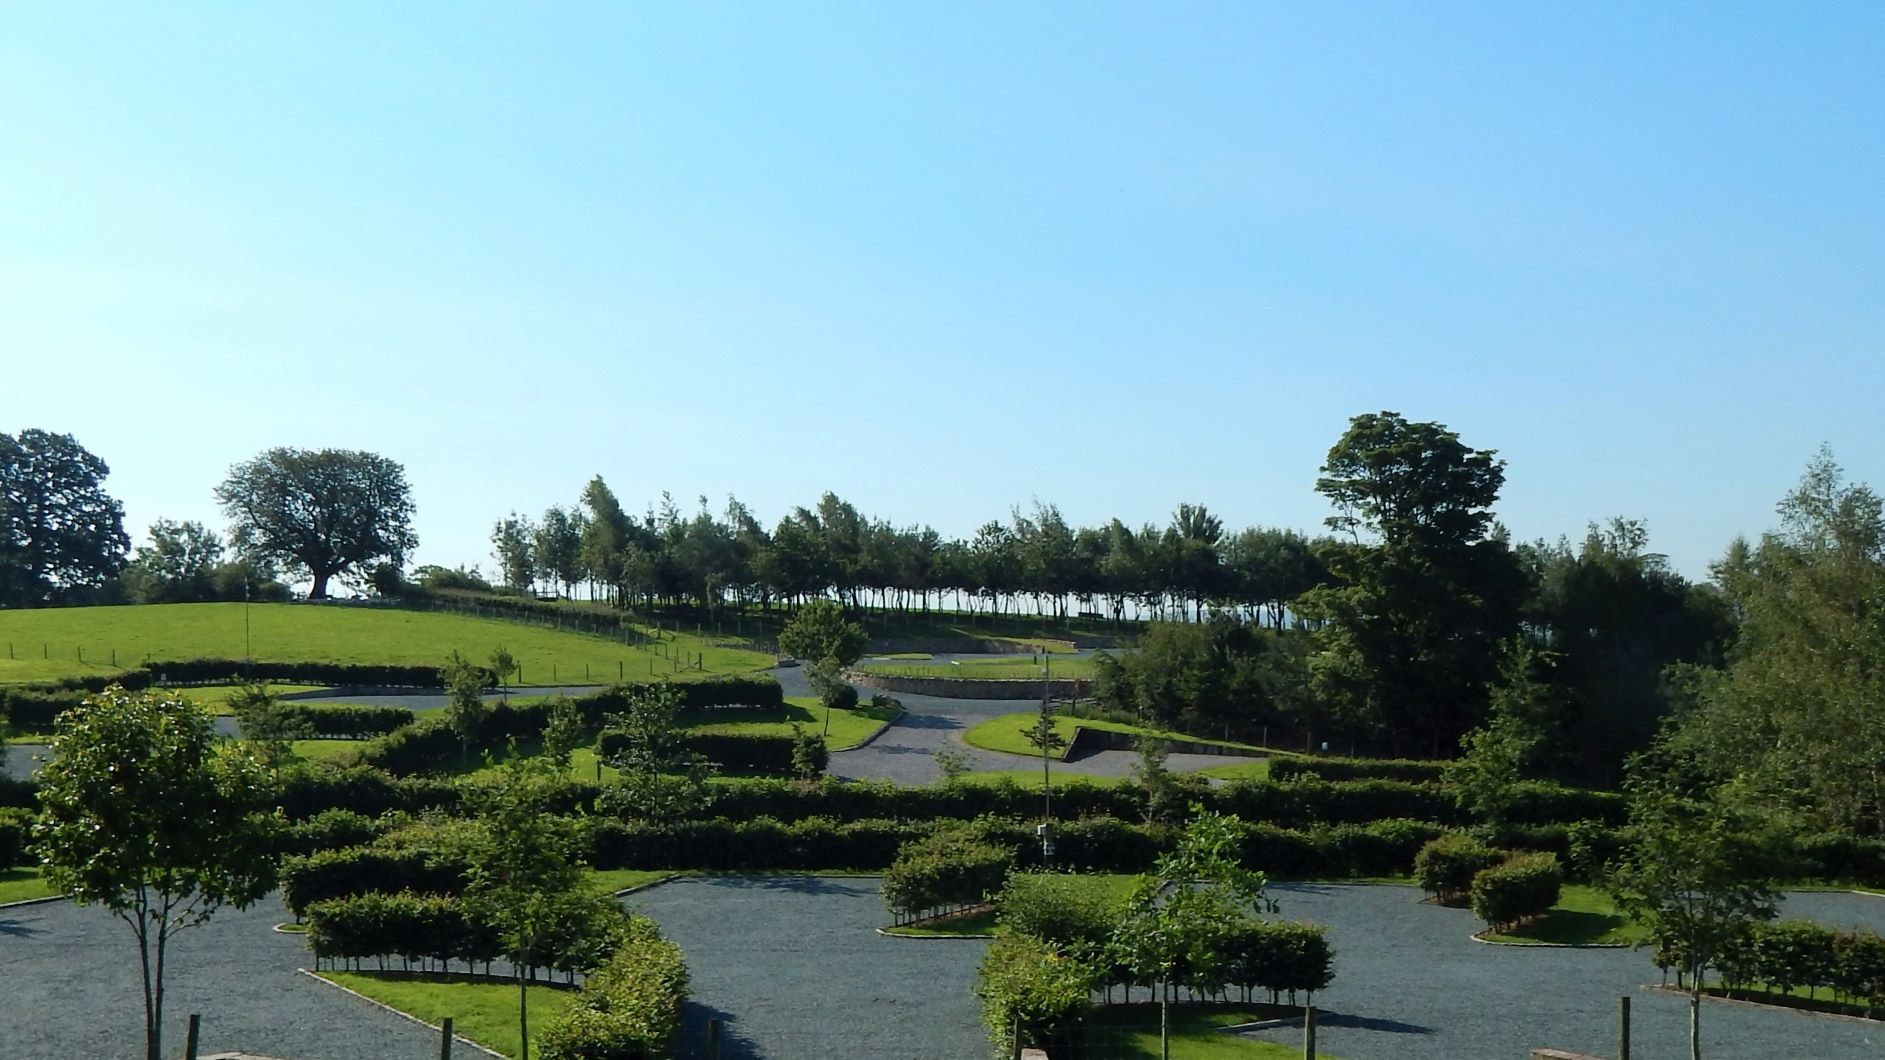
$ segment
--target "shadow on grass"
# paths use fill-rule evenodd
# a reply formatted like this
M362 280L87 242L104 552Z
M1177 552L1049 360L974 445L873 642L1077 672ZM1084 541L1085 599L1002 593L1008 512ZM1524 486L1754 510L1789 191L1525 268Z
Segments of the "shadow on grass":
M1487 936L1490 941L1549 943L1563 945L1625 945L1632 941L1623 931L1631 924L1623 914L1554 908L1516 931Z

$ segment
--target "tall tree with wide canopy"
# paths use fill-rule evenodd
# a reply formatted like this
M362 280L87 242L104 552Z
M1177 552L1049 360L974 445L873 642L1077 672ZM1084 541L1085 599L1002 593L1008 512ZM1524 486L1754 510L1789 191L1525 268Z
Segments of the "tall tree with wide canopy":
M1448 751L1484 715L1488 687L1497 672L1501 644L1516 631L1525 582L1506 541L1493 534L1493 506L1503 481L1503 464L1492 451L1471 449L1442 424L1410 422L1396 412L1358 415L1328 455L1316 487L1338 508L1327 524L1351 540L1329 546L1325 558L1336 583L1309 591L1299 601L1301 612L1323 623L1315 672L1321 688L1352 719L1399 743L1417 736L1431 755Z
M221 538L198 521L180 522L159 518L149 528L150 543L140 549L122 577L130 597L138 603L187 602L214 600L217 594L214 574L224 558Z
M27 606L55 602L73 590L97 585L120 570L131 543L123 528L123 505L104 492L103 481L109 474L108 465L68 435L27 428L14 437L0 432L0 606Z
M308 450L278 446L234 467L214 493L230 519L238 552L248 557L281 562L290 572L311 578L310 599L326 599L331 578L368 570L380 560L399 565L418 542L411 525L414 507L402 465L385 457L364 451L333 449Z

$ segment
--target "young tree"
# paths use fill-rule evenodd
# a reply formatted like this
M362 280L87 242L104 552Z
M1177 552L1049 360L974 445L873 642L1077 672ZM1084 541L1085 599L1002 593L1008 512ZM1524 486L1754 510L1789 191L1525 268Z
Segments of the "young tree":
M1462 755L1447 766L1442 779L1458 805L1478 819L1494 825L1505 823L1517 796L1517 787L1551 736L1562 714L1559 691L1541 679L1539 672L1548 668L1551 659L1516 638L1507 648L1498 686L1492 692L1488 722L1461 738Z
M508 697L508 678L520 671L520 664L504 645L500 645L494 649L489 657L489 665L490 673L498 683L506 701Z
M1132 770L1133 781L1145 797L1145 818L1147 824L1173 824L1183 819L1189 788L1183 778L1168 767L1169 745L1165 741L1142 737L1136 741L1139 757Z
M1022 734L1029 744L1036 748L1042 759L1043 775L1044 817L1051 817L1051 786L1050 763L1055 754L1067 746L1067 739L1060 734L1055 723L1056 710L1053 704L1044 693L1036 719Z
M539 571L547 577L555 580L566 597L571 588L583 575L582 551L584 530L588 521L579 512L574 514L558 506L553 506L545 510L536 528L532 549Z
M223 905L246 908L274 886L277 815L263 811L270 793L262 767L246 754L221 748L204 710L180 697L162 692L133 693L115 686L60 715L49 762L39 772L41 814L33 832L48 884L82 904L103 904L135 933L142 973L147 1060L162 1060L164 980L170 942L178 932L206 921Z
M13 437L0 432L0 606L30 606L56 601L74 590L96 586L121 569L130 542L123 529L123 505L104 491L103 482L110 472L105 462L79 445L73 437L30 428Z
M481 826L471 857L466 902L498 927L518 987L520 1040L523 1060L529 1057L528 981L525 974L542 960L549 941L565 933L573 920L601 913L584 884L584 845L579 821L554 814L552 800L560 778L546 758L513 754L505 762L499 782L484 789L478 816Z
M448 697L446 715L450 728L461 739L461 758L468 765L470 742L479 732L485 719L489 714L489 707L482 697L489 678L484 669L466 659L457 651L453 649L446 665L440 669L439 675Z
M695 812L709 804L712 796L704 761L688 749L685 734L679 725L680 695L669 683L637 686L627 692L627 711L608 717L609 727L622 735L620 749L605 761L619 772L619 780L605 789L599 801L601 810L637 819L659 820Z
M808 602L785 624L779 636L780 650L809 663L829 661L837 670L851 666L862 656L866 643L866 634L860 625L845 619L842 608L835 602L821 599Z
M828 763L828 750L822 736L807 730L800 724L796 723L792 726L793 745L792 754L792 766L794 774L799 780L808 784L816 780L824 771Z
M491 535L493 558L497 560L500 574L506 587L522 592L529 589L539 568L539 563L536 551L537 528L528 519L513 512L494 525Z
M1687 797L1670 789L1665 777L1632 778L1628 849L1612 871L1611 885L1620 906L1648 928L1662 960L1673 961L1690 1000L1690 1058L1701 1060L1700 1011L1707 973L1754 924L1774 918L1779 898L1771 883L1770 839L1756 823L1714 797Z
M399 564L418 542L411 525L414 508L402 465L374 453L339 449L305 450L282 447L267 450L251 460L234 466L214 494L231 520L238 554L257 559L277 561L312 580L310 599L326 599L331 578L368 570L380 559Z
M276 775L292 755L292 741L312 737L311 727L291 710L285 709L278 695L263 684L243 682L225 700L231 709L243 738L249 745L257 761Z
M587 734L581 710L573 700L566 696L557 696L549 703L548 716L543 738L544 755L556 763L561 773L567 773L570 767L573 751L583 743Z

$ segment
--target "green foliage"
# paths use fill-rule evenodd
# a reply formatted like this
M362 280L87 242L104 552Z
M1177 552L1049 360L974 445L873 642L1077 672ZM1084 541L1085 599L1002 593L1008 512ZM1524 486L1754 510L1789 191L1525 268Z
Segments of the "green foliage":
M976 904L988 900L1001 886L1016 857L1012 848L984 839L975 827L957 827L939 830L903 845L884 875L883 894L887 907L899 917L910 917L941 908Z
M540 1038L542 1060L653 1060L670 1055L671 1045L680 1028L683 1005L691 982L680 948L662 937L652 921L638 916L631 918L610 961L587 979L577 1002L563 1016L547 1025Z
M379 559L399 563L418 543L410 524L414 508L402 465L374 453L332 449L313 451L278 446L234 467L214 492L231 522L238 553L251 559L278 562L312 579L310 598L325 598L331 577L367 570Z
M410 960L462 961L483 964L504 955L499 932L495 926L454 896L371 890L315 902L304 909L309 947L318 959L350 960L395 955Z
M445 688L448 698L444 713L449 728L459 739L464 757L468 759L471 742L476 736L490 709L482 697L489 680L489 674L454 650L438 673L440 684Z
M1556 857L1548 852L1515 855L1501 863L1481 870L1472 879L1470 887L1471 909L1495 932L1505 931L1525 921L1544 915L1558 900L1563 881L1562 869Z
M150 544L142 548L120 576L129 597L134 603L175 603L208 601L220 598L212 575L222 563L223 547L220 538L199 522L159 519L149 528Z
M832 600L816 599L804 604L784 626L779 635L780 650L809 663L825 663L839 669L852 665L861 657L866 643L866 634L861 626L845 619L843 609Z
M1049 1047L1065 1044L1081 1018L1092 1008L1091 994L1098 978L1091 964L1062 952L1048 942L1026 935L1010 935L997 938L990 946L978 970L975 993L981 1003L983 1020L998 1057L1008 1057L1018 1047Z
M1136 740L1140 760L1133 765L1132 780L1145 797L1145 823L1172 825L1182 821L1186 807L1204 786L1202 781L1175 773L1165 766L1169 750L1165 741L1148 738Z
M123 505L104 491L103 482L110 472L106 464L68 435L27 428L15 436L0 432L0 608L51 604L97 586L119 570L130 543L123 529Z
M805 729L802 725L794 724L792 737L791 766L793 775L802 781L813 781L824 772L829 760L829 751L822 737Z
M446 895L457 895L465 889L470 868L467 859L424 849L379 849L364 847L347 847L317 851L308 855L285 858L281 866L280 877L283 903L298 919L318 903L375 891Z
M1443 904L1457 904L1467 899L1476 877L1483 871L1501 864L1509 857L1509 852L1494 848L1473 837L1457 833L1450 833L1434 839L1424 845L1417 854L1414 863L1415 875L1423 890Z
M1173 848L1159 857L1153 874L1140 878L1110 942L1113 958L1135 982L1165 984L1180 983L1202 992L1223 984L1228 951L1227 940L1253 922L1259 913L1274 912L1275 904L1264 896L1265 879L1262 872L1248 868L1238 854L1246 836L1235 819L1199 808Z
M1269 779L1280 783L1308 777L1327 781L1384 780L1412 783L1428 783L1440 781L1448 762L1422 759L1375 759L1332 757L1279 757L1271 761Z
M581 708L568 696L556 696L547 705L548 721L543 732L543 752L558 768L560 772L568 772L573 751L587 740L588 727Z
M1782 526L1751 548L1740 542L1714 570L1742 622L1741 635L1725 672L1687 671L1687 689L1695 704L1682 716L1672 746L1711 779L1733 782L1736 800L1800 818L1806 829L1885 835L1885 730L1878 704L1885 701L1885 502L1868 486L1847 484L1829 453L1822 452L1780 507Z
M1131 650L1118 655L1102 654L1096 659L1094 694L1101 706L1126 712L1147 724L1189 731L1233 725L1246 733L1271 723L1298 724L1305 720L1295 714L1306 675L1294 674L1288 650L1277 633L1218 615L1207 622L1150 623Z
M996 901L1000 925L1009 933L1029 936L1049 942L1063 951L1097 959L1104 955L1116 926L1126 909L1126 896L1102 878L1061 873L1017 872L1009 874Z
M941 775L944 786L952 785L960 781L962 777L973 769L974 761L969 752L959 748L945 746L937 748L933 754L933 758Z
M1461 807L1479 820L1496 825L1508 821L1518 789L1526 772L1531 769L1563 710L1553 689L1538 677L1538 671L1548 665L1547 658L1518 639L1508 643L1500 666L1499 682L1493 691L1487 723L1467 733L1461 741L1463 755L1446 768L1443 780Z
M0 808L0 870L29 863L28 847L31 837L33 814L24 808Z
M269 791L264 768L247 755L219 748L206 713L184 698L112 688L60 716L50 758L38 776L41 813L34 835L47 883L81 905L99 903L126 921L137 937L144 976L147 1054L151 1060L160 1057L163 958L174 933L206 921L225 904L244 909L274 886L278 817L264 811Z
M1321 624L1311 668L1313 688L1355 726L1380 733L1398 745L1416 739L1436 756L1481 719L1494 675L1498 646L1516 631L1524 577L1503 539L1489 534L1504 468L1493 452L1466 448L1455 433L1436 423L1411 423L1395 412L1359 415L1329 453L1316 487L1338 508L1328 525L1351 536L1351 543L1327 545L1323 554L1336 583L1304 594L1295 610Z

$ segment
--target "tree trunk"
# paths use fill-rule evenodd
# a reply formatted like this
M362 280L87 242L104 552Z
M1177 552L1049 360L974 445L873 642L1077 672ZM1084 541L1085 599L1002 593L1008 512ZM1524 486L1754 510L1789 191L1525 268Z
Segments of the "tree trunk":
M1698 974L1693 981L1690 998L1689 1027L1690 1060L1701 1060L1702 1055L1699 1023L1702 989L1702 979Z
M313 582L309 595L309 599L328 599L328 585L332 572L313 572Z
M142 979L143 1000L146 1026L146 1060L161 1060L161 1028L154 1010L155 1000L152 989L152 972L148 944L147 923L141 910L137 913L138 919L133 926L137 933Z
M520 1034L521 1052L522 1060L529 1060L529 1047L527 1005L527 985L520 972L519 977Z

